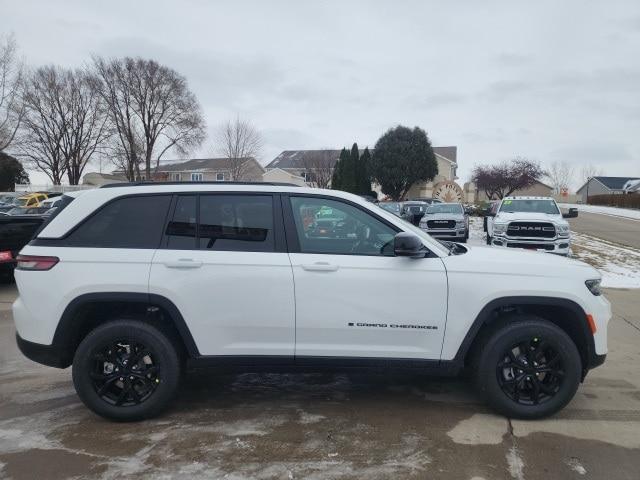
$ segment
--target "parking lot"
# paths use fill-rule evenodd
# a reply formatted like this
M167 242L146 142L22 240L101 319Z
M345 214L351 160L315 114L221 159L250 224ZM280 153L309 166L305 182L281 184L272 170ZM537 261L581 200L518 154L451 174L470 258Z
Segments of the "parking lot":
M133 424L110 423L92 414L80 403L71 385L70 370L58 370L35 364L22 357L15 345L10 303L16 295L15 286L0 286L0 478L24 479L89 477L94 478L264 478L268 479L325 478L535 479L576 478L637 479L640 466L640 317L639 290L607 290L615 314L610 325L609 355L605 365L591 372L570 405L552 419L531 422L511 421L489 413L463 379L433 379L413 374L383 376L371 374L250 374L219 376L207 371L191 372L173 409L156 420Z

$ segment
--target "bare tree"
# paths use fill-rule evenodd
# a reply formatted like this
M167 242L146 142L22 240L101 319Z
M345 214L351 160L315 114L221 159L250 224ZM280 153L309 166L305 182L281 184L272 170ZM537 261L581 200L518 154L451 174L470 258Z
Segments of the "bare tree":
M301 164L305 171L307 176L307 183L318 188L328 188L331 184L334 168L337 160L333 151L329 150L321 150L305 155Z
M59 69L52 67L44 67L28 74L25 80L21 97L25 111L20 130L19 150L21 155L32 167L45 173L55 185L59 185L67 169L65 154L63 150L63 137L65 133L65 122L61 117L59 99L63 97L61 73ZM67 114L66 110L63 115Z
M497 198L500 199L510 195L517 190L524 189L532 186L544 176L544 172L538 163L523 157L516 157L510 161L488 166L475 166L472 173L472 179L476 184L479 190L483 190L489 199Z
M58 101L61 117L64 121L63 142L63 149L67 166L67 177L71 185L76 185L80 182L84 169L94 155L102 153L111 134L107 124L107 112L106 105L96 88L97 84L95 77L89 72L81 70L65 71L63 79L62 98Z
M236 181L240 181L244 179L250 165L248 161L250 158L257 159L261 151L263 143L263 139L261 133L255 128L251 122L236 117L236 120L231 120L218 127L216 134L217 150L219 154L230 160L230 168L231 180Z
M117 149L126 161L125 175L131 180L140 178L140 165L143 164L146 179L152 179L152 168L157 169L161 159L166 152L175 149L183 155L204 141L205 124L200 105L195 96L189 89L185 78L174 70L160 64L156 61L130 57L107 60L96 56L94 60L94 67L99 80L99 90L107 105L112 126L118 145Z
M23 77L23 63L17 56L17 49L15 40L13 36L9 36L5 38L0 38L0 151L7 149L14 141L21 122L24 115L24 108L19 96L20 89Z
M563 160L561 161L555 161L551 163L545 174L545 175L549 180L553 188L554 194L559 195L564 188L568 190L573 180L574 174L574 168L567 162Z
M602 176L604 172L602 169L597 167L592 164L586 164L581 168L580 175L583 185L589 181L592 177L597 176Z
M25 112L21 133L20 152L34 167L46 173L55 184L59 184L65 172L71 185L78 184L86 166L94 154L98 153L104 146L109 134L106 124L106 113L102 99L95 89L96 83L90 74L81 70L66 70L52 65L38 69L28 74L22 96Z

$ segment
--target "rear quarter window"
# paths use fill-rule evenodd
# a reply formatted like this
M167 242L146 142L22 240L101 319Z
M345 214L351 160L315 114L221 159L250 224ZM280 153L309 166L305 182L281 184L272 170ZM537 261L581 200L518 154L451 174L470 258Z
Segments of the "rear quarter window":
M108 203L92 214L68 234L65 239L65 244L80 247L122 248L158 248L161 240L163 227L171 200L171 195L138 195L119 198Z

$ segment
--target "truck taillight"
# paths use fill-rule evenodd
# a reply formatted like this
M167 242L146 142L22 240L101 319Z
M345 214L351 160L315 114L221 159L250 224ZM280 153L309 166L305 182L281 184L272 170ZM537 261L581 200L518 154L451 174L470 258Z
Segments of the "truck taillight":
M0 263L12 262L13 260L12 252L10 251L0 251Z
M16 269L20 270L39 271L44 271L49 270L55 266L59 261L59 257L47 256L18 255L16 259L17 264Z

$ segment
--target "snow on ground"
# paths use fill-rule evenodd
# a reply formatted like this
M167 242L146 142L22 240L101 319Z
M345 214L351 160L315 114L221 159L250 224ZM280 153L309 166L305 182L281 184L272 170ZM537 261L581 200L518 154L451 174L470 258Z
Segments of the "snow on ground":
M578 208L579 212L593 213L639 220L640 220L640 210L628 209L614 207L578 204L559 204L560 207L565 209L572 208Z
M595 267L602 275L602 286L612 288L640 288L640 250L603 240L589 235L578 233L572 233L572 257L585 262ZM479 217L470 217L470 234L469 243L473 245L485 245L485 234L483 230L483 219Z

